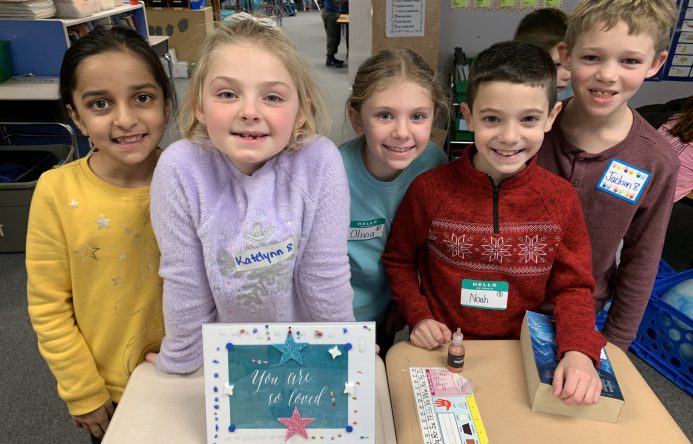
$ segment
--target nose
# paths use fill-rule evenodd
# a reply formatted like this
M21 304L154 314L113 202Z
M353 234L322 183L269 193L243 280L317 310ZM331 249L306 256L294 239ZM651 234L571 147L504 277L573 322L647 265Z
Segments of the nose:
M614 81L616 76L616 71L612 63L606 62L601 64L597 72L597 79L601 81L608 82Z
M117 107L115 113L115 125L121 128L128 129L134 126L137 122L137 117L135 113L127 106L122 105Z
M242 120L247 121L259 121L259 116L257 110L256 103L252 100L244 100L242 106L240 115Z
M518 141L519 137L519 131L516 123L511 121L505 123L502 127L498 138L501 143L508 145L513 145Z
M397 119L393 128L392 134L394 138L401 139L407 138L409 136L409 132L408 123L407 119Z

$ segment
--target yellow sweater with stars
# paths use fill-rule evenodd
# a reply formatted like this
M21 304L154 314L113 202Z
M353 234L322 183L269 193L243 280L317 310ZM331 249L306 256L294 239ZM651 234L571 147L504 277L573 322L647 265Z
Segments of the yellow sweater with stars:
M162 309L162 282L158 274L160 253L151 227L149 212L149 187L131 189L115 187L98 178L88 166L88 157L44 173L38 182L31 203L26 246L26 263L28 278L28 303L30 318L37 335L39 349L56 379L59 395L67 404L71 415L81 415L97 409L110 399L118 403L132 371L149 351L158 351L164 331Z

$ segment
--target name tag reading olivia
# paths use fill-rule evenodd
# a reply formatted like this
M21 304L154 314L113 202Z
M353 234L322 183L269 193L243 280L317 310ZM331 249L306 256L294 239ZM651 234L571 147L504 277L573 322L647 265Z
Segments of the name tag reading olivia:
M509 283L502 281L483 281L463 279L461 293L461 305L467 307L488 309L497 310L506 310L507 304L509 289Z
M597 188L605 192L615 196L630 203L636 203L640 197L650 177L650 173L633 166L614 158L610 162L600 180Z
M386 220L382 218L365 221L351 221L348 240L361 241L382 237L384 232L384 227Z
M238 253L234 254L235 269L239 271L246 271L266 267L276 263L282 262L294 255L296 246L294 239L292 237L285 241L251 249Z

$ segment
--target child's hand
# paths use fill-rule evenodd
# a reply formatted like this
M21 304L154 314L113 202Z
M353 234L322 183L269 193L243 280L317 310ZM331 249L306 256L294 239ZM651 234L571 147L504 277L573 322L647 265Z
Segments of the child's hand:
M148 352L145 356L145 361L146 361L155 365L156 365L156 361L157 353L152 352Z
M89 413L81 415L74 415L72 416L75 426L82 428L96 437L102 439L108 427L111 418L114 412L113 402L109 399L104 405Z
M451 341L452 333L446 325L432 319L424 319L416 325L410 335L410 340L414 346L429 349L433 349L447 342Z
M592 360L586 355L577 351L567 351L558 365L554 373L553 385L554 389L554 396L559 397L566 405L583 405L596 404L599 400L600 395L602 388L602 383L594 366Z

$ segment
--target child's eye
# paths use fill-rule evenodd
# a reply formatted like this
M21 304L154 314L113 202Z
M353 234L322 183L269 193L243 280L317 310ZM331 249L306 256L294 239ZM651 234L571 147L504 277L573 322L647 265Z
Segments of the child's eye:
M217 96L220 98L226 100L231 100L237 98L237 95L231 91L222 91L217 94Z
M623 60L623 63L627 65L636 65L641 63L640 60L632 58L628 58Z
M393 116L390 112L379 112L376 116L378 119L383 120L390 120L394 117Z
M595 55L586 55L582 57L582 59L588 62L592 62L599 61L599 57Z
M534 123L539 121L542 119L538 116L532 115L530 116L526 116L522 118L522 122L525 123Z
M283 102L283 98L278 95L274 94L270 94L265 97L265 99L267 102L275 104Z
M411 116L411 120L416 121L421 121L426 119L426 114L419 112L420 113L415 113Z
M102 99L98 99L93 101L88 104L88 108L93 109L91 110L99 111L107 109L109 107L109 103L106 100Z
M488 123L496 123L500 122L500 119L495 116L483 116L481 120Z
M154 100L152 96L148 94L139 94L135 97L135 101L139 104L146 104L151 102Z

